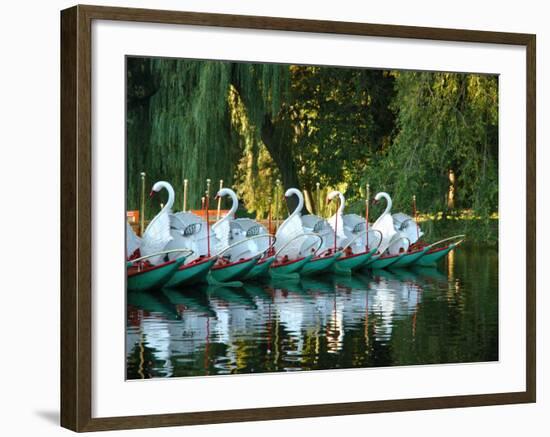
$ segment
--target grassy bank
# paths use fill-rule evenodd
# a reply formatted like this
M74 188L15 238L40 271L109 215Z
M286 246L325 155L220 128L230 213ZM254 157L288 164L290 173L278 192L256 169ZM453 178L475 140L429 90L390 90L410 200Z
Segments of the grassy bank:
M474 218L470 219L443 219L431 219L425 220L420 223L421 229L425 232L425 241L434 242L449 237L460 234L465 234L467 242L475 244L482 244L488 246L498 246L498 219L493 218L489 219Z

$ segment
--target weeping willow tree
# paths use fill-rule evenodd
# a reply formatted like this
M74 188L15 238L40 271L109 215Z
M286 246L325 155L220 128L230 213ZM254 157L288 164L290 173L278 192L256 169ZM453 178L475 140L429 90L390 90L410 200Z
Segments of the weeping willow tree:
M376 164L379 170L370 181L380 188L393 194L395 206L410 210L411 197L416 193L421 210L432 212L471 209L484 216L498 209L498 77L489 75L449 73L411 72L395 72L397 94L391 105L396 114L396 134L390 147L385 148L377 157Z
M392 195L396 209L410 212L412 194L417 195L419 210L430 213L469 210L486 217L498 208L498 77L490 75L371 70L351 68L149 58L128 58L127 63L127 99L128 209L139 208L140 172L147 171L149 188L154 181L165 179L172 183L176 191L176 209L181 209L183 180L189 179L188 208L199 208L209 177L214 192L220 179L237 191L242 205L242 212L264 219L275 200L275 179L282 180L280 217L286 215L282 196L286 188L297 187L309 194L306 205L312 210L319 211L316 183L320 183L323 196L331 188L346 192L348 212L364 213L365 183L370 182L372 192L387 191ZM147 209L149 218L159 206ZM294 209L293 197L287 207Z
M288 88L288 66L210 61L151 58L128 58L127 63L128 81L127 90L128 208L136 210L139 206L139 173L146 170L149 182L166 179L172 183L177 193L181 194L184 178L189 181L188 208L198 208L206 187L205 179L212 179L214 188L217 180L223 179L226 186L232 186L235 177L234 168L244 150L248 149L253 157L257 157L258 142L262 141L270 150L270 156L281 165L288 154L288 147L281 139L279 123L283 107L283 97ZM293 184L297 178L290 165L286 165L281 177L287 185ZM176 206L181 206L183 197L176 198Z

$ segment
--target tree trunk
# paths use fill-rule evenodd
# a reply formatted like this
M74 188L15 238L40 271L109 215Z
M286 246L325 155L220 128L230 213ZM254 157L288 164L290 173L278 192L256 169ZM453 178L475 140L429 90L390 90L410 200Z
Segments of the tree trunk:
M298 172L294 161L292 157L292 133L290 124L283 119L277 122L273 123L270 117L265 116L261 129L261 138L265 145L271 157L277 166L281 174L282 184L285 191L289 188L300 188L298 177ZM296 207L298 202L295 195L287 199L287 204L289 211L293 211ZM304 212L308 212L306 207L304 207Z

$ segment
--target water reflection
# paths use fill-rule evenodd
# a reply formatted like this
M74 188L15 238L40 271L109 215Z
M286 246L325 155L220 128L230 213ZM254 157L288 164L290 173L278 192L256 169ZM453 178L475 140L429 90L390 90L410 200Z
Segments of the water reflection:
M127 349L128 379L141 378L343 368L494 360L498 359L497 307L498 271L496 251L480 256L463 249L438 269L383 270L349 276L330 276L271 282L264 284L246 284L241 288L229 288L204 286L182 291L174 290L128 294L127 329Z

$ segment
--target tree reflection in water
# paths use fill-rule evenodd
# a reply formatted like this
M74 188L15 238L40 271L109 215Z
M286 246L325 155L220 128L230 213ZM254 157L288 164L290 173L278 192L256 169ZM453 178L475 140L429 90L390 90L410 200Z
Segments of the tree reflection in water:
M496 250L465 247L449 257L438 269L419 268L404 270L366 272L349 276L327 276L244 285L241 289L205 286L187 290L166 290L144 293L128 293L126 348L127 354L127 375L128 379L287 371L486 361L498 360L498 259Z

